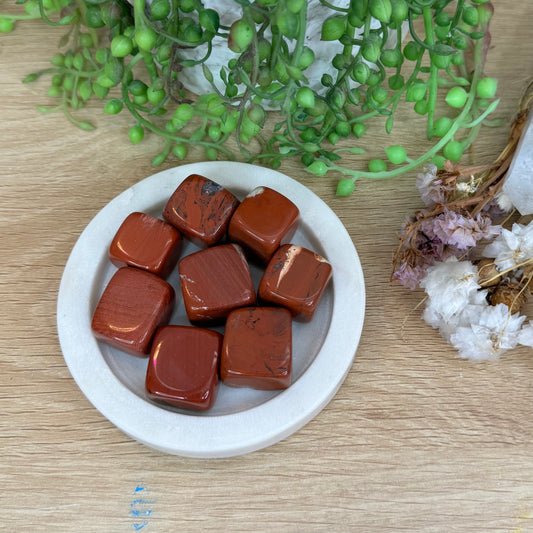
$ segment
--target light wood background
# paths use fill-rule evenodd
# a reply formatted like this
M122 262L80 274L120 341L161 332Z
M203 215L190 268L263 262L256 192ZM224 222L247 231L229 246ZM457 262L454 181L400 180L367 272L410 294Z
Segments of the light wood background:
M390 532L524 533L533 531L533 359L531 349L516 349L494 363L475 364L455 358L455 351L419 318L421 293L389 284L391 259L403 219L421 205L411 176L384 182L360 181L352 198L342 199L334 197L335 179L309 177L296 162L285 164L280 170L310 187L334 209L354 239L365 273L367 300L365 325L354 365L336 397L313 421L287 439L264 450L232 459L196 460L161 454L131 440L94 409L73 381L64 362L56 334L56 298L64 265L80 233L101 208L125 189L154 172L149 163L158 145L154 138L132 148L125 134L131 123L124 113L110 120L96 104L80 114L98 124L98 130L87 134L70 125L60 114L40 115L35 106L49 103L46 81L24 86L20 80L27 74L47 66L63 31L32 23L20 25L14 33L0 36L0 247L2 267L0 271L0 527L7 532L208 532L273 531L385 533ZM504 147L510 121L527 78L533 76L533 1L497 1L487 73L499 77L501 102L496 114L505 123L500 129L483 129L476 144L477 161L488 161ZM370 133L368 147L392 144L416 145L417 120L407 119L388 138L377 129ZM188 162L202 160L200 153L192 155ZM161 168L174 166L172 159Z

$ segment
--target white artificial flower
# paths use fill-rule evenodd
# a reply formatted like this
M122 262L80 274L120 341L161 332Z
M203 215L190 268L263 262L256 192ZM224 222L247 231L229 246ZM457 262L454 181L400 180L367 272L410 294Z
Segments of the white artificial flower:
M434 323L438 315L442 321L449 321L463 310L467 304L472 303L473 299L480 288L478 281L478 268L469 261L459 261L453 256L442 262L438 262L428 268L426 276L421 280L420 285L426 292L428 296L428 318Z
M502 233L484 248L483 255L495 259L495 264L499 271L503 271L514 267L533 257L533 221L526 226L518 223L513 224L512 230L502 229Z
M518 335L518 343L522 345L533 347L533 321L530 321L529 323L523 326Z
M459 356L466 359L481 361L498 359L501 354L510 349L515 348L518 343L518 333L525 318L517 313L511 316L509 309L505 304L499 304L495 306L488 306L480 313L472 317L473 321L467 326L460 326L450 337L450 342L459 352Z

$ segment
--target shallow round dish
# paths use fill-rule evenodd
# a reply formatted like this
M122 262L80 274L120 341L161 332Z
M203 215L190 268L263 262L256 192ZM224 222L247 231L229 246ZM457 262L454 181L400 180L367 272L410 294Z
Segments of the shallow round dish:
M266 447L290 435L309 421L330 401L346 377L355 356L364 320L365 294L363 274L358 256L349 234L331 209L306 187L278 172L249 164L228 162L209 162L185 165L158 173L138 183L118 196L99 212L84 230L73 249L66 265L59 289L57 312L58 334L65 360L73 377L84 394L105 417L129 436L157 450L182 456L212 458L240 455ZM181 181L193 173L204 175L225 187L241 199L256 186L271 187L286 196L298 206L301 216L299 227L291 242L310 248L328 259L332 265L333 274L311 323L293 323L293 373L291 386L283 391L260 391L230 388L221 384L215 405L209 412L198 414L155 403L145 395L144 382L148 360L133 357L96 341L91 331L92 314L107 283L116 269L108 260L108 247L121 222L134 210L161 217L164 205ZM177 270L167 279L176 289L176 307L170 323L189 324L183 306ZM256 288L262 273L259 267L251 266L252 275ZM191 243L186 243L182 256L197 250Z

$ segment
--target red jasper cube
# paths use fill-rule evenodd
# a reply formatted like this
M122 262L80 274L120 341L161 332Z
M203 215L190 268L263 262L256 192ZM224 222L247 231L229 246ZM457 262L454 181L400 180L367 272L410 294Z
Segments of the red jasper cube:
M217 183L201 175L193 174L186 178L178 187L167 202L163 212L164 219L174 226L184 235L196 244L203 247L213 245L219 241L225 236L229 220L240 202L234 195Z
M158 329L152 347L145 382L146 392L150 398L183 408L197 410L206 410L212 407L217 395L219 383L218 371L222 342L222 335L215 331L189 326L177 326L171 325Z
M228 229L228 235L230 240L239 244L247 251L262 262L267 263L282 242L286 242L291 239L298 225L299 219L299 211L295 204L283 195L274 190L267 187L257 187L245 198L237 208L231 219Z
M235 244L224 244L195 252L185 257L179 262L178 267L184 303L189 320L194 323L200 324L221 323L233 309L256 304L256 296L249 268L241 248Z
M292 244L285 244L278 249L267 266L258 288L258 297L264 302L285 307L291 311L292 315L302 321L310 321L313 315L332 273L331 265L325 259L314 252L303 247Z
M153 274L129 267L123 267L116 272L107 285L98 303L93 315L91 327L96 338L101 341L130 354L141 357L149 354L152 340L157 328L168 323L173 309L175 298L174 289L164 280Z
M122 267L127 265L142 269L165 278L169 275L176 265L180 255L182 246L182 237L178 230L164 221L144 213L134 212L125 219L112 240L109 250L109 258L115 266Z
M263 307L237 309L231 312L226 323L221 358L220 371L222 381L228 385L238 387L248 387L264 390L273 390L289 388L291 381L292 355L292 321L290 312L285 308Z

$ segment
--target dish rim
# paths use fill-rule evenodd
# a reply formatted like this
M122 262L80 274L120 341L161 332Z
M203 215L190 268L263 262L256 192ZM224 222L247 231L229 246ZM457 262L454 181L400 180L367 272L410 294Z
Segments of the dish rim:
M347 376L355 357L363 326L365 309L365 290L363 273L357 252L351 238L342 223L328 205L309 189L295 180L277 171L245 163L227 162L205 162L182 165L153 174L124 191L108 203L89 223L79 237L70 254L60 284L57 306L57 324L59 339L65 361L76 383L92 404L111 422L129 436L150 447L166 453L189 457L208 458L232 457L265 448L289 436L314 418L332 399ZM182 180L194 173L205 175L229 189L243 186L243 173L250 182L249 191L260 185L275 188L299 206L303 223L312 223L313 236L320 242L332 267L333 302L329 329L315 358L303 374L287 389L262 404L237 413L208 416L189 415L166 410L146 401L125 386L109 367L90 328L90 305L79 306L79 300L91 302L95 279L102 264L90 268L93 249L111 241L116 228L105 226L106 217L123 218L133 210L141 211L169 197ZM136 198L142 198L145 205L131 205Z

